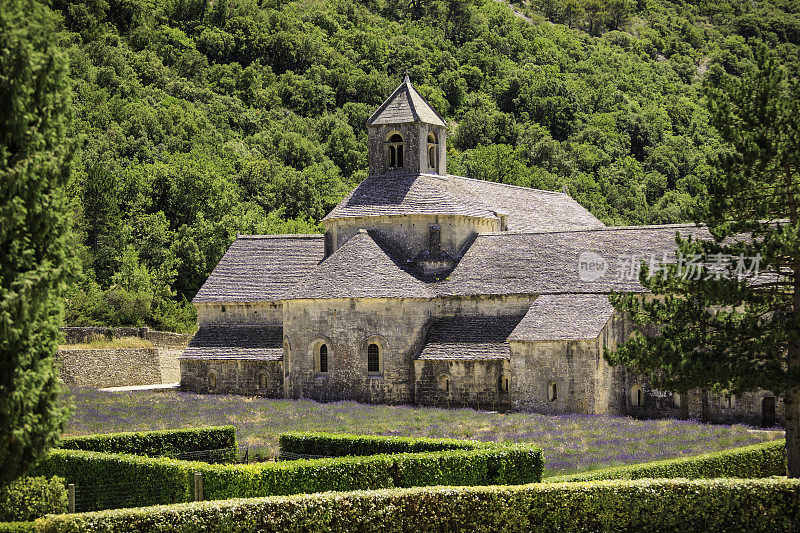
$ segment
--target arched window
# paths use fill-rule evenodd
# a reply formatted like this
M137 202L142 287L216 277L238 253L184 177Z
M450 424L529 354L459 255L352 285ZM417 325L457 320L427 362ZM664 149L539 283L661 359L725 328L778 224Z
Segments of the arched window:
M548 399L549 401L553 402L557 400L558 398L557 386L556 382L550 382L547 389Z
M266 389L267 385L267 377L265 373L260 373L258 377L258 387L261 391L262 390Z
M211 392L215 391L217 387L217 376L215 372L211 372L208 376L208 387Z
M434 132L429 132L427 139L428 165L429 169L433 170L438 173L438 141Z
M734 394L730 396L723 396L720 401L721 408L728 409L736 407L736 398Z
M315 369L317 373L327 373L329 370L329 346L325 343L320 343L317 348L316 352L315 363Z
M641 386L636 384L631 387L630 392L630 404L634 407L638 407L643 405L643 390Z
M369 374L377 374L381 372L380 365L380 349L378 344L372 343L368 345L367 354L367 369Z
M504 372L500 377L498 383L498 388L501 393L505 393L509 392L509 386L510 378L508 373Z
M683 402L683 398L681 394L676 392L677 393L673 393L673 403L674 407L678 408L682 407Z
M398 133L392 134L386 142L388 161L388 168L399 168L403 167L403 137Z

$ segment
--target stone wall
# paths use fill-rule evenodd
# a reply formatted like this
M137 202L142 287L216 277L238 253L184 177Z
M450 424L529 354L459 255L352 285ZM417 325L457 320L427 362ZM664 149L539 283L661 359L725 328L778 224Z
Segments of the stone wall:
M440 407L471 407L479 409L505 411L511 407L510 393L505 389L505 379L510 379L509 361L505 360L415 360L415 400L417 404Z
M78 387L93 387L100 388L109 387L176 383L180 381L180 369L178 358L190 340L191 335L157 331L148 328L102 327L66 327L61 329L66 341L59 349L57 359L62 360L61 377L67 385ZM115 348L76 350L70 349L69 344L89 343L94 340L101 339L111 341L125 337L135 337L150 341L154 348Z
M283 307L282 302L253 302L251 303L195 303L198 325L209 324L267 324L278 325L282 323Z
M368 128L368 143L369 175L374 176L391 172L385 143L395 131L403 137L403 166L399 171L409 174L426 173L434 173L428 165L427 147L428 143L427 138L429 131L435 132L438 140L439 150L438 156L439 162L438 174L447 175L446 127L417 123L382 125Z
M396 216L360 217L327 220L323 223L331 236L334 251L343 245L361 229L375 230L401 252L405 258L411 259L429 248L429 234L431 224L438 224L440 229L440 249L456 258L464 243L474 234L500 231L500 220L496 219L456 216L424 215L406 215L401 217Z
M433 305L429 300L409 299L332 299L328 300L294 300L285 302L284 317L285 346L283 359L288 362L285 369L284 396L293 398L304 397L325 401L345 399L369 403L412 403L414 391L414 358L420 350L429 323L433 315ZM380 345L381 371L373 376L367 372L367 346L372 343ZM328 347L328 373L317 372L316 360L319 345L324 342Z
M218 359L208 358L180 359L180 374L181 389L202 393L256 395L272 398L283 398L283 361L256 359Z
M60 369L60 375L65 384L70 387L93 387L97 388L121 386L146 385L161 383L161 364L157 350L152 348L116 348L114 349L59 349L56 356Z

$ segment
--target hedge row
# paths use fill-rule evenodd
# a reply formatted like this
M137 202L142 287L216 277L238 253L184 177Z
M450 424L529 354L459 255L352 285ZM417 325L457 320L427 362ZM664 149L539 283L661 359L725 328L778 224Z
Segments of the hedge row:
M461 449L469 450L481 447L481 443L470 441L447 439L395 437L368 435L357 435L335 434L316 432L283 433L279 438L280 455L290 458L295 455L304 455L334 457L345 456L361 456L383 454L433 452L438 451Z
M77 485L79 508L102 509L184 502L193 500L193 477L195 472L203 473L204 499L221 499L318 492L417 486L438 484L457 485L479 485L529 483L541 480L543 465L541 450L532 446L519 444L510 446L483 446L470 450L447 450L428 453L361 456L240 465L236 464L212 464L128 455L71 450L55 450L36 468L39 475L59 475Z
M55 477L50 479L43 477L22 477L0 488L0 522L28 521L52 513L63 513L67 511L67 493L63 478Z
M786 462L784 454L785 440L777 440L750 446L689 457L616 467L583 473L548 478L543 482L550 483L621 479L664 478L708 479L715 478L742 478L751 479L786 475Z
M43 532L106 532L119 531L149 533L233 532L378 531L384 532L521 531L760 531L768 532L794 531L800 522L800 480L775 479L749 480L631 480L487 487L449 487L394 489L209 502L47 517L36 522Z
M0 533L34 533L37 531L34 522L30 521L24 522L0 522Z
M216 427L137 432L129 432L71 437L63 438L59 448L110 453L121 453L154 457L170 457L208 461L210 460L232 462L237 458L237 446L234 426L220 426Z

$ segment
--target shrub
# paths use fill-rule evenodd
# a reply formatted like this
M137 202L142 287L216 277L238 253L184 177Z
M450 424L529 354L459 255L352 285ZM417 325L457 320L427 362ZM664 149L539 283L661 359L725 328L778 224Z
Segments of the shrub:
M279 436L280 455L290 457L294 455L326 456L330 457L347 456L358 456L382 454L414 453L461 449L473 449L483 444L477 442L449 439L394 437L367 435L332 434L317 432L298 432L296 433L285 433Z
M0 488L0 522L29 521L50 513L63 513L67 511L67 494L63 478L53 477L49 479L44 477L22 477Z
M731 478L761 478L786 474L786 464L784 454L785 441L777 440L735 449L710 453L692 457L673 459L623 466L576 474L547 478L546 483L568 482L598 480L654 478L686 478L690 479Z
M122 454L109 454L89 451L54 449L35 469L35 474L48 476L57 475L76 485L76 510L88 510L140 506L191 501L193 497L193 472L211 466L206 463L183 461L166 458L153 458Z
M205 463L73 450L53 450L48 458L39 465L37 472L48 475L60 474L76 485L76 504L81 509L95 509L185 502L193 500L193 476L195 472L203 473L204 499L219 499L294 494L308 492L338 491L438 484L457 485L470 484L523 483L541 480L543 465L541 450L532 446L519 444L511 446L474 443L459 443L470 448L411 454L355 456L242 465L214 465Z
M36 530L34 522L0 522L0 533L35 533Z
M45 532L121 531L140 532L236 532L371 531L480 532L509 531L737 531L791 531L800 521L800 480L774 479L752 480L653 480L649 479L513 486L392 489L208 502L46 517L36 523Z
M213 427L139 432L130 432L70 437L62 439L61 448L110 453L122 453L152 457L160 457L165 456L177 458L210 461L234 461L238 455L234 425Z

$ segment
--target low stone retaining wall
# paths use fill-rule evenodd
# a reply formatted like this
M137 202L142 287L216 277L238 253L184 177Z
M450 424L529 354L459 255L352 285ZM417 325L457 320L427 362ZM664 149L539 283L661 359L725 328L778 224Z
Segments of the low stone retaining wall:
M111 387L176 383L180 381L180 367L178 359L193 335L156 331L147 328L105 327L66 327L61 329L67 344L60 347L57 358L61 366L61 377L65 384L71 387ZM99 338L111 341L125 337L135 337L147 340L153 344L153 348L130 348L70 349L69 344L88 343Z
M153 348L113 348L111 349L60 349L56 357L60 366L61 378L68 387L103 387L145 385L161 383L161 367L158 351Z

